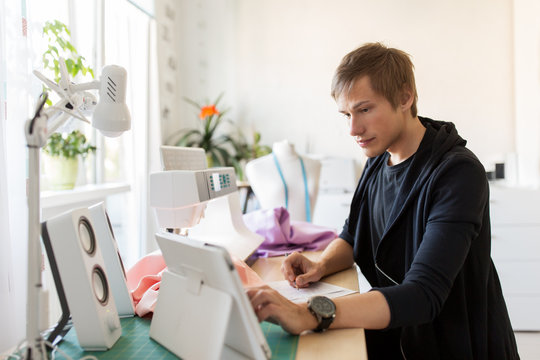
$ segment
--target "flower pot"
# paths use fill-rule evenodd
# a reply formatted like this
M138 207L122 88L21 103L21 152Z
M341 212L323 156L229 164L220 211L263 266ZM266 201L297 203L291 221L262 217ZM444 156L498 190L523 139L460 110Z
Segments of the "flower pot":
M211 154L207 153L206 155L207 161L207 166L208 168L212 168L214 165L213 159Z
M64 190L73 189L77 180L78 170L78 158L70 158L51 156L46 156L44 164L45 168L45 173L47 177L50 190Z

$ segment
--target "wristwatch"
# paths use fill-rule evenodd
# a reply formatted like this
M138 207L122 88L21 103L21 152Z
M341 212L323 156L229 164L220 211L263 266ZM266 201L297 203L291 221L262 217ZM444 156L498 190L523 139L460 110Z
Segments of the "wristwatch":
M313 331L320 332L325 331L330 326L333 321L335 317L336 307L332 300L324 296L313 296L308 301L308 308L310 312L314 315L319 325Z

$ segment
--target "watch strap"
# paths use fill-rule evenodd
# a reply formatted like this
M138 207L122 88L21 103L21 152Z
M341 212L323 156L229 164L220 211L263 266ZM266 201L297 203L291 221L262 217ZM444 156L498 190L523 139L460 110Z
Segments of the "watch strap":
M318 318L319 322L318 326L313 330L316 332L322 332L328 329L334 319L334 316L328 318L324 318L319 316Z
M328 329L335 317L335 313L328 317L324 317L314 309L312 307L311 302L311 298L309 302L308 300L308 309L316 319L318 323L317 327L312 331L318 332L322 332ZM325 298L329 301L332 302L329 298Z

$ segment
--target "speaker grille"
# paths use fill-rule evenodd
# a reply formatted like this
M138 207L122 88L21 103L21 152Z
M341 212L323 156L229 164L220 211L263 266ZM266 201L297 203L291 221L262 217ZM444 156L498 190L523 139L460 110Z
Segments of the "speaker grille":
M82 216L79 220L78 232L79 234L79 240L83 249L86 253L90 255L94 255L96 248L96 240L94 232L92 227L89 221L86 217Z
M103 305L107 304L109 297L109 288L107 280L105 273L99 265L95 265L92 271L92 283L94 294L99 303Z

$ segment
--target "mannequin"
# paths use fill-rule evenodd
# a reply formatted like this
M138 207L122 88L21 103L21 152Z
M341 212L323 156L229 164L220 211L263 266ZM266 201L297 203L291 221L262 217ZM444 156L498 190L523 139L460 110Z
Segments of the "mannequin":
M291 220L312 221L314 209L318 191L321 163L317 160L298 155L293 144L285 140L273 144L272 149L273 153L251 161L246 166L246 174L254 193L263 209L267 209L282 206L288 209ZM306 188L309 195L306 199Z

